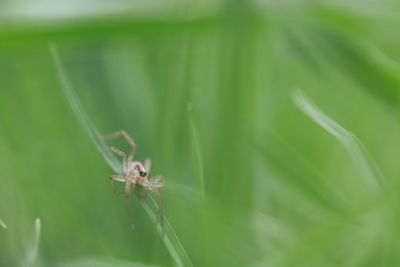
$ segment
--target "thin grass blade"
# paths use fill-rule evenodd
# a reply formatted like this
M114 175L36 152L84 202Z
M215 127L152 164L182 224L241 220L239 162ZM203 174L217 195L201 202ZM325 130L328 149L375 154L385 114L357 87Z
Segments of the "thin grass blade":
M198 134L198 131L195 122L193 112L193 107L191 103L187 103L187 107L189 124L191 136L192 146L191 144L193 156L195 162L195 166L196 174L198 182L198 187L200 192L201 198L201 204L204 204L205 196L205 184L204 171L203 156ZM201 223L201 227L200 231L201 233L201 237L199 241L201 245L202 265L207 265L207 260L206 243L205 241L207 237L205 229L206 229L206 223L204 206L200 204L199 217Z
M41 230L41 222L39 218L35 220L33 237L27 249L25 261L23 262L22 266L33 266L36 260L38 254L40 238Z
M7 225L5 224L3 220L0 219L0 226L5 229L7 229Z
M74 261L61 264L59 267L159 267L156 265L149 265L141 263L124 261L112 259L106 259L95 257L91 258L87 258Z
M56 46L53 44L49 44L49 48L53 58L60 83L72 109L80 122L89 135L92 141L110 166L116 173L122 174L122 166L115 157L111 153L101 135L89 118L85 111L67 77L63 68ZM154 199L150 196L143 198L139 198L142 206L154 224L161 237L163 242L177 266L193 266L189 256L187 254L182 244L171 225L164 215L162 219L164 223L163 229L159 224L156 224L157 220L157 216L159 208Z
M295 105L304 113L317 124L335 137L349 153L359 168L364 178L365 183L374 191L378 189L380 182L378 171L371 167L371 165L375 165L371 160L365 148L356 136L352 133L341 126L328 116L321 111L300 89L297 90L292 93L292 99Z
M195 161L196 173L197 178L198 176L198 182L199 190L201 194L202 200L204 200L205 190L205 184L204 173L203 160L201 148L197 129L194 121L193 114L193 108L191 103L188 103L187 108L188 112L189 124L192 140L192 145L193 149L192 149Z

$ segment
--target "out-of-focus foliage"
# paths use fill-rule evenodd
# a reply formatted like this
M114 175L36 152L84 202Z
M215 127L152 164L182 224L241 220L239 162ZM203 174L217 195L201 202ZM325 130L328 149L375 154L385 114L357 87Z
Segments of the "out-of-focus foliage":
M132 197L135 231L130 228L123 197L112 194L108 178L114 171L108 166L74 113L64 93L47 45L49 41L56 43L65 72L90 118L103 135L125 128L138 144L138 159L153 158L153 174L164 173L166 187L164 201L165 213L194 266L374 266L400 266L398 222L400 163L400 128L398 116L400 81L400 3L396 1L266 1L188 1L178 0L150 1L43 1L1 1L0 20L0 266L17 266L26 263L34 240L38 240L37 256L33 258L37 266L174 266L175 262L137 198ZM128 147L120 140L113 143L124 150ZM39 235L34 223L40 217Z

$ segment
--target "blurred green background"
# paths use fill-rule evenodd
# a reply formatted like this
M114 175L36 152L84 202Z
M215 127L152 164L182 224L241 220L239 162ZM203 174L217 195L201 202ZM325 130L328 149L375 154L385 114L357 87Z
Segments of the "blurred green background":
M315 0L281 1L264 0L244 1L173 0L155 1L4 1L0 2L0 219L7 227L0 227L0 266L172 266L176 265L150 220L136 198L132 197L135 231L130 229L123 196L113 195L107 178L114 172L106 163L75 115L64 93L47 44L51 41L56 44L65 72L90 118L103 135L121 129L126 129L138 144L138 159L153 158L153 174L164 174L166 187L164 201L165 213L194 266L400 266L399 219L400 131L398 115L400 80L400 2L392 0L319 1ZM346 130L359 147L315 123L310 115L298 108L292 96L295 89L300 90L323 112ZM29 262L36 218L40 218L41 230L37 256ZM368 183L368 174L377 182L373 187ZM117 146L127 149L122 140Z

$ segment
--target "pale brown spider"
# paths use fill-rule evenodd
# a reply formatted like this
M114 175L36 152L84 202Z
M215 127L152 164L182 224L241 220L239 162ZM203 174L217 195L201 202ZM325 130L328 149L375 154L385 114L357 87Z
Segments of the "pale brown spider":
M162 175L158 175L151 178L148 178L151 168L151 159L145 159L144 163L137 161L133 161L136 153L136 145L132 138L123 129L110 135L103 137L107 140L113 139L122 136L131 148L129 155L113 146L109 147L111 151L122 157L122 167L124 175L114 175L110 176L110 182L112 186L112 189L115 194L124 194L128 215L131 220L132 226L133 227L129 197L136 187L141 188L140 196L144 196L148 190L157 196L157 200L159 211L157 221L162 222L160 219L162 218L161 209L162 200L161 200L163 185L161 181L162 179ZM125 191L117 191L114 184L114 181L122 182L125 183Z

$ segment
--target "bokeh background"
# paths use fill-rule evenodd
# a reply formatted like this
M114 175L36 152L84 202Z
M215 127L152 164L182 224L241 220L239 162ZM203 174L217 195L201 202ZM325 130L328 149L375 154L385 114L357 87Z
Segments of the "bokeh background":
M48 46L49 41L57 46L64 73L91 120L103 135L124 128L138 143L138 160L153 158L153 174L163 173L166 186L164 200L165 214L194 266L319 266L400 266L399 219L400 132L398 112L400 98L400 2L393 0L315 1L229 0L88 1L1 0L0 8L0 226L0 266L177 266L136 196L131 199L136 230L131 231L123 196L113 195L107 178L114 172L97 149L68 101ZM128 147L120 140L114 143L123 149ZM35 226L36 217L40 219L40 227Z

